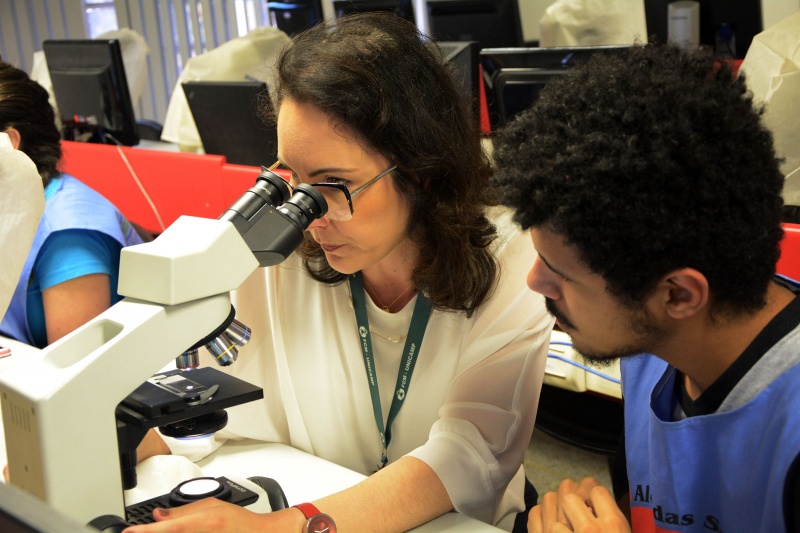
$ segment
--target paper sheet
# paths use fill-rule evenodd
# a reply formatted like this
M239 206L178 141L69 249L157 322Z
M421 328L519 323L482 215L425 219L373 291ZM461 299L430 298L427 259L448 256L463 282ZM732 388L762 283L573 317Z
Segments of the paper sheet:
M800 201L797 182L800 178L796 170L800 167L800 38L800 10L767 29L754 38L739 70L745 77L748 88L752 91L755 103L765 103L764 123L773 133L777 155L785 159L781 166L781 170L787 177L784 193L784 200L791 205L800 205Z
M540 21L540 47L567 46L621 45L648 42L645 18L644 2L640 0L556 0L546 10Z
M188 81L243 81L247 79L267 81L278 52L291 42L288 35L281 31L271 27L260 27L251 31L244 36L233 39L206 53L190 58L186 63L173 90L167 111L162 134L162 140L177 143L183 151L202 151L203 146L181 84Z
M0 132L0 205L0 318L4 315L19 280L20 274L28 255L45 203L42 181L34 163L22 152L15 150L7 134Z
M181 483L190 479L204 476L200 468L185 457L174 455L158 455L149 458L138 464L136 468L137 474L137 484L135 488L124 491L125 504L127 506L168 493Z

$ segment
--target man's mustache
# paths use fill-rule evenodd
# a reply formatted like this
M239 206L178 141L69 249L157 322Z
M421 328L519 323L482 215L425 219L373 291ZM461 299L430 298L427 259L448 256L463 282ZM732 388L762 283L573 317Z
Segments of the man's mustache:
M546 308L551 315L555 317L562 326L574 329L574 326L569 319L558 310L556 306L555 301L549 298L545 298Z

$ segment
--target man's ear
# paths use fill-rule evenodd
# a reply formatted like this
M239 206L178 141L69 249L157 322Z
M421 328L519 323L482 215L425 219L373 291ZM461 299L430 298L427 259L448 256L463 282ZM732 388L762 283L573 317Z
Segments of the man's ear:
M9 137L12 144L14 148L18 150L21 143L21 134L16 128L12 127L7 127L4 131Z
M691 268L682 268L669 273L660 282L657 291L662 311L674 319L684 319L694 316L707 307L709 299L709 285L705 276L700 272Z

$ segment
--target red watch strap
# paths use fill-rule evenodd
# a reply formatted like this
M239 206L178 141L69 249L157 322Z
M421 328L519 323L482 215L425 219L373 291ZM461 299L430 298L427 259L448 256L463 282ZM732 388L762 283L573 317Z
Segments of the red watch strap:
M291 506L301 510L307 519L309 519L314 516L321 513L317 507L310 503L303 503Z

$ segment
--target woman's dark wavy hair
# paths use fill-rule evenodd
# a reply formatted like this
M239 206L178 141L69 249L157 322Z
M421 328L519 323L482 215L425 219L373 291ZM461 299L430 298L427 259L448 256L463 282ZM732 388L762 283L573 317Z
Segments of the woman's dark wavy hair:
M12 126L19 131L21 136L20 150L34 162L45 186L51 179L59 174L57 167L62 156L59 131L56 125L55 113L48 100L49 96L46 90L38 83L30 79L27 73L7 63L0 61L0 132Z
M276 91L278 107L284 99L312 104L358 137L398 167L392 175L394 185L412 208L407 232L420 251L419 263L412 276L417 288L423 289L437 308L465 312L470 315L492 290L499 269L489 247L496 236L495 228L485 217L485 206L496 203L489 189L489 180L492 170L487 156L481 147L478 126L471 113L471 104L461 97L437 47L426 41L412 24L394 15L373 13L342 18L333 22L320 24L295 37L292 44L279 55L276 66ZM330 268L320 247L308 236L300 249L306 269L317 280L328 283L340 283L346 276Z
M742 76L735 78L728 64L718 65L706 49L688 53L671 46L635 46L626 58L596 57L582 68L548 84L534 106L510 124L495 142L496 183L504 188L504 202L516 208L516 220L524 227L544 227L563 236L577 251L584 265L605 278L611 292L633 305L652 293L657 282L673 269L694 267L708 278L715 310L746 312L761 308L780 253L782 190L783 183L770 132L760 123L761 108L755 108Z

